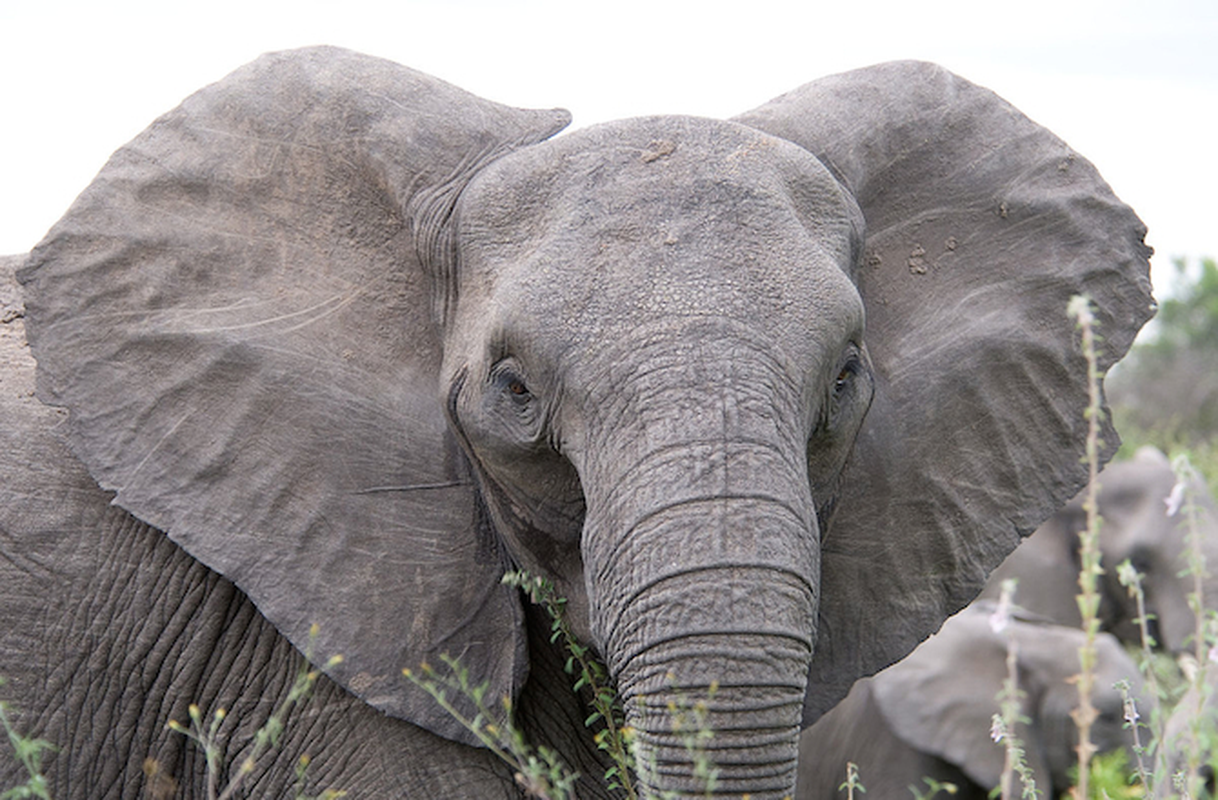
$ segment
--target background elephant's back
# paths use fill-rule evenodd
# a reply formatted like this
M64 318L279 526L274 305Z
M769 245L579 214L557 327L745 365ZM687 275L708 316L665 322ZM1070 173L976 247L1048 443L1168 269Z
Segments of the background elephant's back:
M1004 579L1017 579L1013 600L1024 612L1064 626L1079 627L1081 623L1076 600L1079 563L1077 555L1078 541L1077 531L1086 523L1078 520L1079 509L1071 506L1059 511L1016 548L991 575L978 599L999 600Z
M890 729L873 694L871 678L857 681L846 698L802 734L797 792L797 800L835 800L847 795L838 789L846 780L847 762L858 764L860 781L870 797L893 798L911 796L904 776L917 775L957 785L957 800L985 800L987 794L968 779L963 772L948 762L917 750L899 739ZM926 784L915 787L924 792Z

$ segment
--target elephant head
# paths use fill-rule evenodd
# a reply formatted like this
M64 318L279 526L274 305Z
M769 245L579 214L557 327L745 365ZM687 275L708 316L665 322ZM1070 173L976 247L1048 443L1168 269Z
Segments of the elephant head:
M1071 713L1079 703L1074 681L1084 634L1080 629L1016 618L998 632L991 625L992 604L978 603L945 622L942 629L898 663L868 679L857 682L846 699L802 734L799 800L835 798L848 760L857 763L864 788L880 797L905 795L907 785L924 789L923 778L956 783L958 798L985 798L1000 783L1006 750L989 736L992 717L1000 711L998 697L1009 674L1008 653L1014 648L1022 720L1013 731L1025 748L1025 762L1043 797L1060 797L1073 783L1069 772L1076 763L1076 732ZM1113 684L1128 679L1130 695L1143 715L1149 718L1152 699L1144 695L1138 667L1112 635L1097 636L1093 700L1098 714L1090 736L1099 753L1124 748L1133 764L1132 738L1124 728L1124 700Z
M665 715L675 690L697 698L718 682L709 710L721 791L779 798L794 786L798 731L841 698L854 680L901 657L976 593L990 568L1083 483L1085 371L1065 305L1078 292L1092 296L1112 360L1152 312L1142 225L1081 157L992 94L931 65L899 62L817 81L731 121L661 116L610 123L548 139L568 122L566 112L507 109L400 66L339 50L322 48L268 55L186 100L115 155L21 270L41 398L70 409L74 449L114 500L234 582L297 645L320 622L319 652L345 654L332 677L379 710L470 744L470 734L401 678L401 669L451 653L493 694L514 695L527 682L531 653L519 594L498 581L510 564L549 577L567 598L572 626L610 665L658 788L693 791L692 768Z
M1103 628L1129 644L1141 645L1136 601L1119 581L1117 566L1127 560L1141 573L1149 632L1159 647L1176 654L1187 649L1196 627L1188 596L1197 588L1188 569L1187 513L1167 507L1177 478L1166 456L1156 448L1142 448L1129 460L1112 463L1099 477L1098 510L1102 520L1100 546L1105 571L1100 583L1101 597L1099 616ZM1074 596L1077 588L1079 534L1086 526L1082 494L1053 515L994 572L982 595L996 598L1002 579L1018 578L1017 602L1027 610L1065 625L1076 626L1082 624ZM1218 561L1218 514L1208 490L1200 482L1191 488L1200 553L1210 565ZM1206 608L1218 607L1218 583L1209 578L1201 583L1202 598Z

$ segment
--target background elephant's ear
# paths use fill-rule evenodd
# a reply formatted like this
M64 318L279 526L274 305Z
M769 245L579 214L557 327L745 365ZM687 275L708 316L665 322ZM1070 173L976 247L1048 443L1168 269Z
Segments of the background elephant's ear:
M997 697L1008 674L1006 640L991 630L987 611L970 609L949 620L942 629L902 661L872 678L872 691L882 715L893 733L909 746L953 763L987 791L999 785L1004 764L1004 748L991 740L992 716L1000 711ZM1025 758L1041 791L1049 796L1050 770L1042 750L1039 733L1022 723L1015 732L1025 744ZM1028 697L1022 698L1021 715L1034 721L1036 706ZM1021 688L1026 688L1026 676L1021 676ZM1071 653L1063 648L1059 653Z
M36 249L20 277L26 285L29 338L39 365L39 396L71 410L71 444L102 487L116 492L114 502L158 528L207 565L235 581L282 632L303 649L312 623L320 624L317 656L345 655L334 677L378 708L453 738L471 738L425 695L407 685L400 671L450 652L499 695L518 688L526 669L518 599L498 582L503 567L494 543L482 529L468 473L444 423L438 321L451 301L452 253L448 222L459 190L480 166L503 152L547 138L568 123L567 112L519 110L488 102L428 76L386 61L326 47L266 55L186 100L119 151Z
M1123 355L1153 310L1143 224L1118 200L1091 164L997 96L933 65L900 61L817 80L743 115L736 120L796 143L818 156L857 199L866 221L866 242L857 280L866 306L868 347L876 374L876 395L845 477L835 517L824 536L820 628L807 711L809 722L844 695L853 680L897 660L976 594L989 571L1026 535L1085 484L1086 372L1067 305L1073 294L1088 293L1096 305L1104 368ZM1102 436L1106 458L1119 440L1104 414Z

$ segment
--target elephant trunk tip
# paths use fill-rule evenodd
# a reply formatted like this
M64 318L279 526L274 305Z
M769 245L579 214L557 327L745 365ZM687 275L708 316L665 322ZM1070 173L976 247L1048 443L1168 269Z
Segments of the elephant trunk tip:
M627 719L634 731L634 746L642 783L655 790L658 796L748 796L773 800L791 795L795 783L803 692L802 687L786 686L778 690L754 685L718 685L713 682L696 686L687 682L669 690L635 695L626 700Z

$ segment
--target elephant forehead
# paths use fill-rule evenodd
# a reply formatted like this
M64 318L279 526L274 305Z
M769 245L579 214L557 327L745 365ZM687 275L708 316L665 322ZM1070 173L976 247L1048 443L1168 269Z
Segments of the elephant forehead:
M855 202L816 158L794 145L735 123L686 117L654 117L620 121L587 129L510 154L486 169L467 188L459 207L458 245L461 253L462 293L489 294L498 308L517 309L532 316L570 320L581 332L612 322L634 326L646 318L710 316L756 321L759 314L781 326L808 324L814 317L833 317L817 324L853 327L862 311L851 281L863 225Z
M850 197L819 160L801 148L759 131L726 121L676 116L639 118L600 125L514 152L488 166L463 193L460 211L460 239L464 250L503 246L534 247L577 233L564 243L586 256L615 244L667 246L709 241L730 230L738 244L742 233L773 234L788 239L787 225L800 224L836 247L851 246L861 227L861 215Z
M1100 479L1099 509L1106 522L1103 535L1106 541L1106 558L1134 554L1134 550L1143 549L1155 552L1166 560L1168 570L1174 572L1177 566L1171 563L1180 555L1184 545L1184 530L1181 526L1182 516L1171 517L1167 504L1177 480L1168 462L1150 463L1136 459L1114 464L1106 469Z

